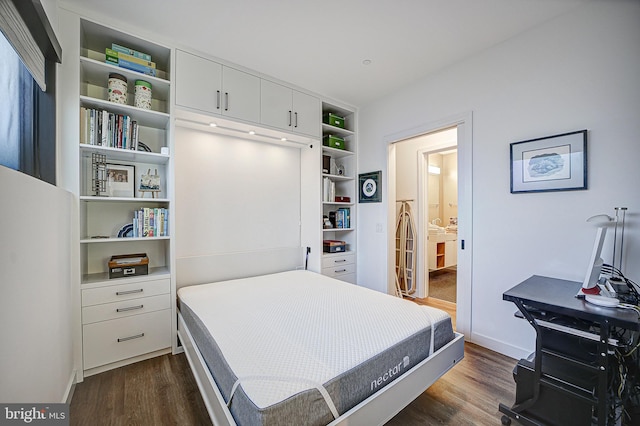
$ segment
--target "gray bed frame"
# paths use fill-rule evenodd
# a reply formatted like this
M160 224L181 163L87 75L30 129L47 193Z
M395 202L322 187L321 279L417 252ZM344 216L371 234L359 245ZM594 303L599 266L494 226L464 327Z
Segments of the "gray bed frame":
M422 393L464 357L464 338L462 334L454 333L454 339L401 376L330 423L331 426L338 425L383 425ZM271 249L264 261L265 252L238 253L185 259L182 263L178 258L178 287L238 278L255 275L293 269L300 264L301 249L298 247L284 250L275 257ZM178 312L178 336L212 421L217 426L237 425L234 420L180 312ZM201 265L203 270L194 274L194 265ZM273 263L276 257L282 263L281 268ZM181 266L190 273L184 273L181 281ZM247 260L252 267L247 275ZM245 265L237 270L236 265ZM266 267L260 272L262 263Z

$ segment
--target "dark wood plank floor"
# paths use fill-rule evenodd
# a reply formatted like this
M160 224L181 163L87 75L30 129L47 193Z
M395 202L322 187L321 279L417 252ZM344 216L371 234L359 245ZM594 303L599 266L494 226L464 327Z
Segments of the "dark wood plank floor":
M184 354L162 356L89 377L77 385L70 408L71 425L181 425L211 425L207 412ZM511 405L514 399L515 387L511 372L516 361L476 345L465 343L465 359L447 373L390 421L387 426L432 425L500 425L499 401Z

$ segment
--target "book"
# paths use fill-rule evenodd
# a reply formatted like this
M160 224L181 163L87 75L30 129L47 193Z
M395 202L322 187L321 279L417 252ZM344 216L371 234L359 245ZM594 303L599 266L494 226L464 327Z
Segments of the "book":
M142 73L151 76L156 77L156 69L123 59L119 58L118 63L119 67Z
M147 61L151 61L151 55L146 53L141 52L112 42L111 50L112 50L118 53L123 53Z
M125 60L130 62L135 63L148 67L156 69L156 63L152 61L142 59L126 53L118 52L112 49L106 48L105 50L106 62L114 64L119 66L120 60Z

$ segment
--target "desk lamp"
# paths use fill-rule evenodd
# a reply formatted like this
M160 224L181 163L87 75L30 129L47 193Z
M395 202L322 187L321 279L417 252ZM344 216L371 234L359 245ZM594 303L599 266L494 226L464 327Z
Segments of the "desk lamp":
M582 287L577 296L584 297L587 302L601 306L614 307L618 305L620 301L615 297L610 297L615 295L615 293L609 284L608 289L606 279L600 280L601 270L604 262L601 257L601 253L605 238L608 225L613 219L607 215L601 214L589 218L586 222L594 222L598 224L596 236L586 275ZM603 289L608 295L602 295Z

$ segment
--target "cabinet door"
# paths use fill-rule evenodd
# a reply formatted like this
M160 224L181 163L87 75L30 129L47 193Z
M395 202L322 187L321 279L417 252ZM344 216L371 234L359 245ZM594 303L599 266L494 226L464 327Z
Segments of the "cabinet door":
M315 97L293 90L293 107L294 115L293 119L294 127L294 132L303 134L319 138L320 134L321 103L319 99Z
M267 125L290 131L292 130L293 122L292 97L292 90L284 86L265 80L261 80L261 94L260 98L261 106L261 123Z
M445 241L445 267L455 266L457 263L457 239L452 241Z
M222 71L223 91L222 109L222 114L229 117L236 118L256 123L260 123L260 78L242 71L224 66Z
M222 74L222 65L214 62L176 49L176 76L175 80L176 88L176 104L186 107L193 108L210 113L221 114Z
M428 268L429 270L433 270L437 269L437 243L430 241L429 240L427 244L428 256Z

